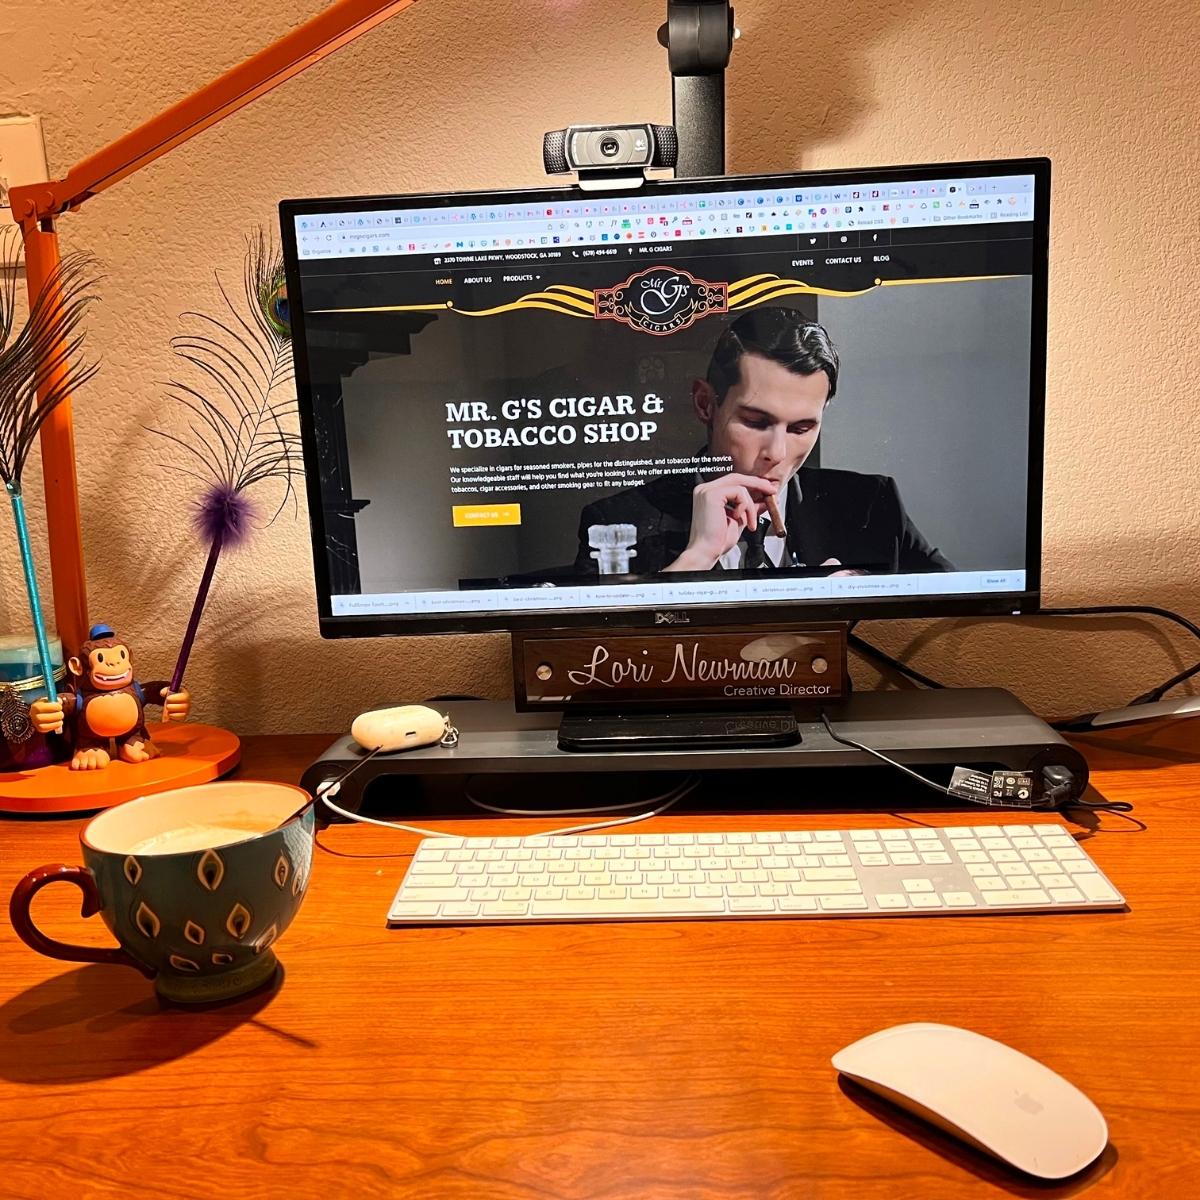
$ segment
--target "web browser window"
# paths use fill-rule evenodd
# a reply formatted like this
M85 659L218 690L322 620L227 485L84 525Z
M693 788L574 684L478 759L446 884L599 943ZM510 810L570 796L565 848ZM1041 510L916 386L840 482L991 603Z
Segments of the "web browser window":
M1037 584L1045 298L1046 209L1035 164L1001 164L901 178L902 171L667 183L616 196L567 192L284 202L289 285L308 458L320 588L327 617L444 617L691 606L808 605L849 611L906 599L914 612L934 600L1027 595Z

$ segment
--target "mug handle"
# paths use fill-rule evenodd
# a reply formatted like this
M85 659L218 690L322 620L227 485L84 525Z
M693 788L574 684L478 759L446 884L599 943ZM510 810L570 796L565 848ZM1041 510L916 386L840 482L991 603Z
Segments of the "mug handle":
M156 971L140 962L122 948L86 947L58 941L47 936L35 925L30 914L30 907L35 894L49 884L60 881L75 884L83 894L81 916L88 918L101 910L102 904L92 873L83 867L54 864L40 867L28 873L15 887L9 905L10 920L18 936L35 951L49 957L74 962L117 964L133 967L149 978L154 978Z

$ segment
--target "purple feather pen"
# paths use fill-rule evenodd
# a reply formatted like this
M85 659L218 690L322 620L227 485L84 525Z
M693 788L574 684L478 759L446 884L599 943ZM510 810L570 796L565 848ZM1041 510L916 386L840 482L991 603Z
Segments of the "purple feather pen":
M291 388L291 352L285 280L281 254L260 230L248 239L243 278L248 321L216 279L228 313L221 319L196 312L186 313L196 330L172 339L173 352L192 367L202 387L177 380L168 385L168 395L184 411L188 434L149 429L190 455L186 466L167 464L202 484L201 495L194 505L193 526L207 550L207 558L170 684L170 692L179 692L222 551L244 545L258 524L258 512L247 490L270 479L283 482L284 495L269 524L294 495L293 478L299 468L299 435L295 432L296 400Z
M194 602L177 662L171 677L170 691L174 693L179 691L219 557L223 548L235 549L250 535L255 509L247 496L223 483L215 483L205 494L196 506L193 523L202 540L209 545L209 551L196 598Z

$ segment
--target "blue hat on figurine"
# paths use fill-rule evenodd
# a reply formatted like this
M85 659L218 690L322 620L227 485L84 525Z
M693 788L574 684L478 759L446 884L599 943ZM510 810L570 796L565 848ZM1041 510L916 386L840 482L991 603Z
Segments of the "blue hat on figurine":
M93 640L107 638L112 638L116 636L112 627L104 623L99 623L90 627L88 635L88 640Z

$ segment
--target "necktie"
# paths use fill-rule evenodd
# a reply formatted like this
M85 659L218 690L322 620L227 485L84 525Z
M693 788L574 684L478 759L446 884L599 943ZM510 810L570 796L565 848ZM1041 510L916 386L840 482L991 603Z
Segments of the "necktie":
M742 535L741 540L745 546L743 569L758 569L763 567L768 563L764 545L764 540L769 524L769 518L762 520L753 528L748 528Z

